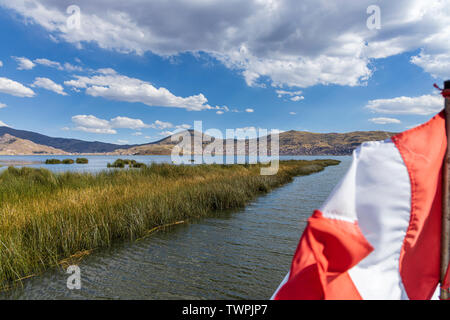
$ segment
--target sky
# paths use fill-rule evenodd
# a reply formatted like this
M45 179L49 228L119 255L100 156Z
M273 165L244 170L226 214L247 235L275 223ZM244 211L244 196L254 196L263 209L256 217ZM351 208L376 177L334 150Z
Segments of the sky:
M225 129L254 128L319 132L341 132L379 130L400 132L425 122L442 109L443 101L432 83L442 84L450 75L450 0L346 1L344 6L340 0L227 0L130 0L126 1L106 0L33 0L0 1L0 124L53 136L123 144L141 144L158 140L177 131L192 128L195 121L203 121L203 130L216 128L225 133Z

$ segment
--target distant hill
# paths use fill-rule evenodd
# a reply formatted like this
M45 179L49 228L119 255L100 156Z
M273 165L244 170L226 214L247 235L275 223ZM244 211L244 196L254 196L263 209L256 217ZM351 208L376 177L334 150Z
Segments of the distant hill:
M172 142L172 137L177 137L175 136L180 135L184 132L181 132L176 134L172 135L152 143L142 145L138 145L130 148L122 148L115 151L109 154L120 155L125 155L129 154L136 155L170 155L173 147L177 145L181 139L181 138L176 139ZM204 141L211 141L211 137L203 134L203 145L210 143ZM189 133L193 137L194 133L193 129L184 131ZM193 154L194 150L191 150Z
M0 135L9 134L15 137L31 141L37 144L51 147L62 150L69 153L102 153L111 152L118 149L132 147L135 145L119 145L95 141L91 142L75 139L59 138L55 138L29 131L13 129L13 128L2 126L0 128Z
M31 141L15 137L9 134L3 134L0 138L0 155L63 155L68 154L67 152L51 147L37 144Z
M284 132L279 135L280 151L280 155L350 155L362 142L384 140L394 135L396 133L381 131L359 131L347 133L316 133L297 131L292 130L290 131Z
M279 147L280 155L351 155L352 151L358 147L362 142L371 141L384 140L390 137L396 133L381 131L359 131L347 133L314 133L290 130L279 134ZM170 155L172 148L179 142L172 142L172 135L156 142L149 144L132 147L127 149L123 148L115 151L113 154L121 154L148 155L159 154ZM236 154L241 154L244 152L237 152L236 140L234 140L234 149ZM245 144L245 153L248 153L249 141L247 140ZM270 151L270 144L271 138L269 135L268 140L268 148ZM189 130L192 137L193 131ZM204 146L210 143L208 141Z
M354 149L364 142L369 141L383 140L388 138L396 133L381 131L359 131L347 133L315 133L292 130L280 133L279 138L279 143L280 155L350 155ZM147 144L139 145L119 145L95 141L91 142L76 139L58 138L49 137L41 134L28 131L14 129L7 127L0 127L0 136L9 135L16 138L30 141L41 147L47 146L58 150L53 152L82 153L99 153L115 155L170 155L174 146L178 144L178 140L172 141L172 136L167 137L158 141ZM233 140L234 146L235 154L239 154L248 153L248 149L251 145L247 139L245 142L245 151L237 151L238 147L237 140ZM209 141L203 143L203 148L215 139L204 135L204 139ZM271 137L268 135L268 150L270 150L270 143ZM187 130L191 135L195 134L193 130Z

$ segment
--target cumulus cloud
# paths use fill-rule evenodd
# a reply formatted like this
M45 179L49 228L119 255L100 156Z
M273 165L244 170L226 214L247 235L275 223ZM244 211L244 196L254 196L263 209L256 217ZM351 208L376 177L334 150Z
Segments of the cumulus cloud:
M372 122L376 124L397 124L401 123L401 121L397 119L393 118L381 117L377 118L372 118L368 120L368 121Z
M445 53L433 55L426 54L422 52L418 55L411 58L411 62L417 65L427 72L431 74L435 78L447 79L450 74L450 53ZM450 40L450 33L449 38Z
M192 111L197 111L209 109L227 110L227 107L213 107L208 104L208 100L202 93L187 97L180 97L173 94L167 89L162 87L157 88L150 83L139 79L133 78L118 74L112 69L101 69L99 74L90 77L84 76L75 76L75 79L64 82L66 86L70 86L79 89L84 89L87 94L96 97L101 97L112 100L131 102L139 102L151 106L168 107L183 108Z
M139 119L134 119L126 117L122 117L118 116L118 117L111 119L109 123L112 128L119 128L138 129L147 128L150 126L146 124L141 120Z
M393 114L405 114L428 115L434 114L440 111L443 107L443 98L438 95L424 95L416 97L405 97L405 96L388 99L380 99L372 100L367 103L366 108L367 108L376 113Z
M32 61L24 57L14 57L14 56L11 58L15 59L18 64L17 70L31 70L35 65Z
M445 1L433 0L381 0L376 3L382 8L382 24L380 30L369 30L365 25L367 17L366 10L373 0L354 1L351 6L342 6L339 0L319 1L303 0L299 6L298 0L250 0L243 2L239 0L224 1L220 0L199 1L183 0L174 1L156 0L135 0L131 6L119 0L98 1L80 0L76 4L82 8L81 28L68 29L66 8L72 3L68 0L36 0L31 3L26 0L0 0L0 4L15 11L25 17L24 21L38 24L47 30L54 39L71 43L82 49L84 43L95 43L101 48L140 55L148 51L163 56L171 56L184 52L205 52L219 60L228 67L240 71L249 86L256 86L268 80L272 86L307 87L319 84L334 84L350 86L364 85L373 72L370 66L371 60L419 49L423 51L412 62L437 76L450 74L448 69L440 71L427 66L448 61L450 30L450 8Z
M72 117L72 122L76 125L73 129L87 132L103 134L115 134L118 132L114 129L125 129L140 130L145 128L149 128L161 130L172 128L176 128L175 132L188 129L192 126L187 124L177 125L176 126L171 123L158 120L151 124L146 124L140 119L135 119L127 117L118 116L109 120L99 118L92 115L77 115ZM132 134L138 136L143 134L139 131Z
M0 67L4 66L3 65L3 63L0 59Z
M7 105L3 103L0 103L0 109L7 107Z
M159 121L161 120L157 120L148 127L150 127L156 129L165 129L172 128L175 126L171 123L169 122Z
M72 122L76 125L75 130L87 132L91 133L104 134L115 134L118 132L112 128L110 123L108 120L100 119L92 115L77 115L72 117Z
M0 126L11 127L5 123L4 122L0 120Z
M254 109L248 108L244 110L246 111L245 112L249 113L253 113L254 111Z
M39 87L47 90L52 91L60 95L67 95L62 86L52 81L51 79L42 77L37 77L32 85L34 87Z
M20 83L10 79L2 77L0 77L0 92L8 94L19 97L33 97L35 94L33 90L25 86Z

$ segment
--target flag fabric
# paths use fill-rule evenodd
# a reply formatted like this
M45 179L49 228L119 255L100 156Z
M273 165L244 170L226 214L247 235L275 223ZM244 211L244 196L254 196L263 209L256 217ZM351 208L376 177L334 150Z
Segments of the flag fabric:
M310 217L293 258L290 271L272 297L277 300L288 299L429 299L437 297L440 269L441 210L442 203L441 180L442 167L447 145L444 111L426 123L396 135L387 140L364 143L353 152L353 161L348 171L321 208Z

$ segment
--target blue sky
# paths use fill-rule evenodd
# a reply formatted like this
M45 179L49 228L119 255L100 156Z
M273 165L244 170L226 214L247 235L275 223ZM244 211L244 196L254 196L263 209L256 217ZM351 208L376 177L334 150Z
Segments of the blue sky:
M247 6L238 11L230 0L230 6L212 0L209 5L178 0L176 7L172 8L158 0L142 3L142 10L149 13L148 17L115 1L108 2L109 8L105 10L101 0L94 4L85 1L16 1L12 3L0 0L0 40L3 45L0 54L0 121L8 126L55 136L119 143L139 144L157 140L172 132L192 126L195 120L202 120L204 129L215 128L221 129L249 127L320 132L345 132L361 130L383 130L399 132L426 121L441 109L443 103L431 85L435 82L441 85L447 74L450 78L449 9L442 9L443 1L412 1L409 7L376 0L381 10L381 29L371 30L366 27L368 2L358 1L352 9L341 9L325 4L315 5L310 1L300 1L319 19L275 19L296 10L300 2L282 1L276 6L261 6L259 1L248 1ZM66 19L71 16L65 10L71 3L80 7L81 27L75 30L67 30ZM335 30L328 32L330 20L336 23ZM266 21L267 26L258 29L258 21ZM148 22L167 16L163 23ZM436 12L442 15L440 26L436 21ZM272 24L266 20L277 10Z

